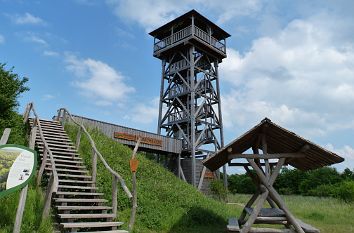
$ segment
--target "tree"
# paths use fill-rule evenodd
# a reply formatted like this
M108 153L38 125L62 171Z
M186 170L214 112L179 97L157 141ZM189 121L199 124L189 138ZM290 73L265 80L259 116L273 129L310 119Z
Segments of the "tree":
M9 70L4 69L6 64L0 63L0 114L0 118L8 118L18 105L18 100L17 100L21 93L29 90L29 88L25 85L28 80L29 79L25 77L21 78L17 74L13 73L13 67Z
M22 122L22 117L16 111L19 104L18 99L21 94L30 89L25 85L28 80L26 77L20 78L18 74L13 73L13 68L6 70L5 68L5 64L0 63L0 136L2 135L4 128L11 128L11 132L9 140L9 143L25 144L26 140L25 134L26 135L25 127Z

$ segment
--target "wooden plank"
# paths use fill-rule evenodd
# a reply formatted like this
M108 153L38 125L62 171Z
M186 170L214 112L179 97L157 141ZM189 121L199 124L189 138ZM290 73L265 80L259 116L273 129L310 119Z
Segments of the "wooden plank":
M237 232L241 231L240 230L239 223L238 224L238 219L236 218L229 218L227 227L228 231Z
M249 159L270 159L289 158L301 158L305 157L305 154L303 153L278 153L276 154L229 154L228 156L228 160L236 159L240 158Z
M79 222L75 223L61 223L61 225L65 228L92 228L105 227L120 226L124 224L121 222L80 222L82 223Z
M88 206L58 206L56 207L59 211L64 210L62 211L69 210L110 210L113 208L109 206L94 206L90 205Z
M5 129L0 140L0 145L3 145L7 143L11 130L10 128L5 128Z
M320 231L320 230L306 223L305 223L299 219L296 219L296 220L303 230L307 233L319 233Z

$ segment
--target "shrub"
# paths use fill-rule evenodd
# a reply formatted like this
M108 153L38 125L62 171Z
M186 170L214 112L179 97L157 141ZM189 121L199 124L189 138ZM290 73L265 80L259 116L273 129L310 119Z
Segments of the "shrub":
M335 189L334 196L346 202L353 202L354 200L354 181L344 181Z
M220 200L221 200L225 201L227 197L227 189L225 188L223 183L222 180L213 180L212 182L211 180L210 186L211 192Z

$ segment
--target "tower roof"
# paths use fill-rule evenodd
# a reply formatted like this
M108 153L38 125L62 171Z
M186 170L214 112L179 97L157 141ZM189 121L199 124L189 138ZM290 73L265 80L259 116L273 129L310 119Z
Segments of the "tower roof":
M171 27L178 24L190 19L192 15L193 16L198 20L208 25L212 28L213 32L213 36L218 39L224 39L230 37L230 34L228 33L205 17L195 10L194 9L180 16L160 27L149 33L150 35L159 39L163 39L165 37L166 31L170 30Z

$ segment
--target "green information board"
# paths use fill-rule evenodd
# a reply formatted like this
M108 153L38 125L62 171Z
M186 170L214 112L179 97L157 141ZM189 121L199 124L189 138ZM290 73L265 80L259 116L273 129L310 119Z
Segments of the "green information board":
M0 198L26 186L30 180L36 172L37 160L37 155L36 151L35 151L23 146L10 144L0 146Z

